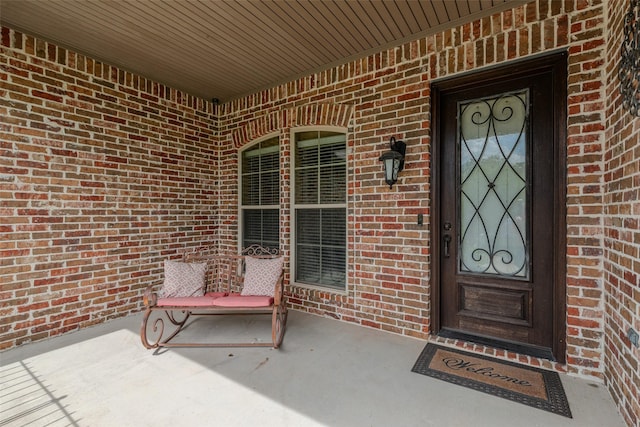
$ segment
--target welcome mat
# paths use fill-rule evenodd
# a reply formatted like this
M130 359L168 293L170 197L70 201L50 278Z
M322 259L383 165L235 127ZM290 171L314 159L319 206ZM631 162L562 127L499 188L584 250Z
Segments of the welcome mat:
M471 354L454 348L444 347L430 343L424 348L411 371L524 404L571 418L571 413L561 381L558 373L541 369L526 366L481 355Z

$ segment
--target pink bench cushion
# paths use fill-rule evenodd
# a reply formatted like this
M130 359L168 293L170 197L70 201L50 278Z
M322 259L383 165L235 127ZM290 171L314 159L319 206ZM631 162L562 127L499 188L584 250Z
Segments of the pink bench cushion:
M179 297L159 298L157 302L157 306L164 307L172 306L183 307L208 307L213 306L213 302L218 298L203 296L197 297Z
M247 308L264 307L268 307L273 304L274 298L269 296L240 296L234 295L215 299L213 302L213 305L219 307L241 307Z

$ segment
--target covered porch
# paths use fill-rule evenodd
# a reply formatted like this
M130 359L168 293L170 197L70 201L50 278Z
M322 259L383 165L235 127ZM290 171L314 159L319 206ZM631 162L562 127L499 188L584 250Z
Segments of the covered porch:
M424 341L294 311L290 313L289 327L281 350L258 348L192 348L163 350L160 354L144 349L139 340L140 315L129 316L56 338L10 350L1 356L2 400L0 425L99 426L164 426L179 425L258 426L514 426L625 426L606 388L598 381L560 374L573 415L571 419L411 372L411 368L424 346ZM200 318L183 332L198 340L212 334L229 334L233 336L268 336L270 323L257 321L252 320Z
M640 0L608 0L256 1L149 2L0 0L0 361L18 373L18 391L33 384L42 397L26 396L35 406L10 406L9 424L58 420L71 425L209 424L224 425L305 424L348 425L596 425L640 427L640 351L636 332L640 330L640 126L637 70L627 65L637 56L628 35L640 33ZM547 121L529 130L554 129L551 147L534 144L538 156L508 163L552 180L534 182L526 217L507 209L508 216L523 222L523 254L553 254L534 263L538 269L513 278L514 287L498 295L477 270L463 272L475 283L451 282L443 272L457 275L464 232L443 233L459 220L458 201L439 183L448 182L464 156L442 154L459 141L444 137L449 122L437 120L456 99L439 104L447 82L462 80L476 89L505 84L497 74L516 69L526 84L468 96L463 102L515 94L523 100L543 86L554 94L529 111L548 113ZM256 241L278 247L285 259L285 292L292 317L282 350L171 350L158 357L142 348L137 333L145 288L163 286L163 263L207 245L223 256ZM575 419L570 420L452 386L409 372L422 347L429 341L454 344L480 355L492 355L562 373ZM394 185L388 184L380 160L394 139L406 143L404 166ZM532 87L530 63L561 56L563 65L541 73L555 83ZM496 351L506 341L545 352ZM187 331L205 336L211 327L200 321ZM534 214L533 205L545 207L543 216ZM492 192L497 179L483 184Z

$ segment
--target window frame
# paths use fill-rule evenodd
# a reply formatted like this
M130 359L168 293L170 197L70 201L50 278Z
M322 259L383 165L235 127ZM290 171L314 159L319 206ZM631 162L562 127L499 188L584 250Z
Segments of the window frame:
M281 178L282 162L281 154L282 148L282 139L279 133L271 133L254 140L242 147L238 151L238 174L238 195L237 199L238 205L238 239L237 243L239 252L243 250L245 210L259 210L278 209L278 223L277 227L278 241L278 250L281 251L281 232L282 228L281 219L281 204L280 202L282 182ZM245 152L264 142L274 138L278 140L278 189L278 203L271 205L245 205L243 202L243 156Z
M299 127L291 128L289 145L290 159L290 239L290 256L291 284L303 288L319 290L336 294L348 295L349 289L349 272L348 268L350 255L349 240L349 206L350 202L349 193L350 174L349 165L349 159L351 151L349 144L349 133L347 128L335 126L303 126ZM315 204L313 209L343 208L345 212L344 219L345 228L344 249L345 253L344 266L345 275L344 279L344 283L342 287L336 287L328 285L307 283L297 281L297 210L299 206L309 206L309 204L296 204L296 134L305 132L332 132L344 134L345 140L345 148L346 152L345 165L345 198L343 203Z

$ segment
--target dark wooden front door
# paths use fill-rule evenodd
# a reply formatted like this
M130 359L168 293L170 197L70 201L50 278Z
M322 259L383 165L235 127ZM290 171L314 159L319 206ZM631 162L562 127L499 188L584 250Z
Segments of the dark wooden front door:
M561 272L564 261L564 190L561 141L566 101L563 89L566 64L564 55L556 55L434 85L435 141L434 189L439 196L435 208L433 243L437 260L438 300L439 318L435 325L440 335L465 339L543 357L562 359L564 334L564 280Z

